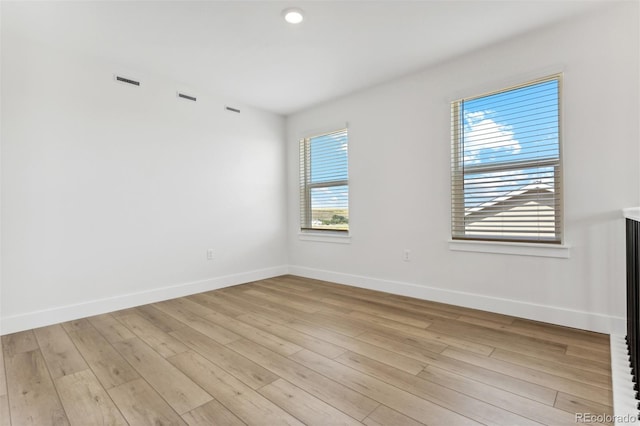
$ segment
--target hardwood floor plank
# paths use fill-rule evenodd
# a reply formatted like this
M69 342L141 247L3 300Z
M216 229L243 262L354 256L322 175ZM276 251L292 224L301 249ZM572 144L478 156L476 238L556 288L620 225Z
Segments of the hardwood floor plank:
M611 390L612 384L610 375L606 375L595 372L581 370L570 366L558 364L552 361L545 360L501 349L497 349L491 354L491 358L497 359L550 374L586 384L601 387L605 389Z
M5 354L5 363L7 374L8 393L10 409L11 423L17 426L70 425L68 420L47 369L44 359L39 349L25 352L21 351L17 353L16 349L24 346L16 343L20 341L24 342L23 336L16 336L19 340L12 340L9 354Z
M612 406L612 394L611 390L604 389L556 376L489 357L485 357L452 349L446 349L442 355L488 369L515 377L525 381L554 389L574 395L602 404Z
M264 331L234 318L228 317L222 314L213 312L215 313L208 314L205 318L219 325L227 328L236 334L254 342L262 345L282 355L286 356L296 352L302 349L300 346L282 339L275 335Z
M255 285L257 290L272 296L273 300L284 300L288 303L295 302L299 304L298 309L305 308L300 310L310 313L321 312L332 314L333 313L341 313L346 314L350 312L350 308L344 308L322 302L317 292L299 293L291 291L287 289L280 288L272 283L260 282L256 282Z
M105 388L108 389L130 381L139 378L138 374L131 366L99 332L91 326L84 328L75 328L75 331L68 331L68 334L98 379Z
M371 309L367 312L354 308L348 315L365 321L369 321L375 324L381 324L387 327L403 331L412 330L410 331L419 330L423 330L431 325L431 321L425 321L413 318L402 318L402 322L400 317L395 316L395 319L388 316L379 315L371 313Z
M192 329L187 328L170 333L190 348L235 377L253 389L257 389L278 379L278 376L272 373L265 368L244 357L236 352L221 345L210 338Z
M4 360L4 351L2 339L0 339L0 396L2 396L7 395L7 391L6 374Z
M253 288L249 288L240 286L226 294L235 291L235 296L250 298L252 302L263 304L267 302L272 309L284 310L297 316L308 313L323 312L331 314L335 312L342 313L350 313L351 307L344 307L331 303L325 303L321 298L322 291L302 294L294 293L269 286L257 282L252 284Z
M221 313L230 317L236 317L245 314L247 310L228 304L219 302L218 300L207 294L203 293L194 295L188 297L189 300L196 302L213 311Z
M27 330L2 336L2 346L4 354L6 357L20 353L33 351L39 349L36 337L32 330Z
M610 406L597 403L562 392L559 392L556 400L555 407L573 414L576 413L590 413L596 415L604 415L609 416L613 415L613 410Z
M608 345L601 340L589 335L576 333L564 333L560 335L548 329L539 329L531 326L527 327L518 322L519 325L508 325L497 323L468 316L460 316L457 321L480 325L484 327L499 330L542 340L561 344L578 346L587 349L591 349L600 351Z
M565 345L529 337L520 335L513 333L491 329L477 325L453 321L443 322L439 321L432 324L429 328L430 331L451 335L474 342L529 355L534 355L540 353L554 352L560 354L564 354L566 350L567 346Z
M137 379L110 389L108 393L130 425L150 426L169 425L174 426L187 425L182 419L162 398L147 382L142 379Z
M584 339L591 342L598 342L605 347L609 345L609 336L606 334L598 333L590 331L577 329L531 320L520 318L513 318L512 326L518 328L525 330L530 330L542 333L546 335L555 335L561 337L573 339Z
M454 347L483 355L489 355L495 349L489 346L467 341L444 335L433 333L428 330L411 331L411 332L397 330L387 330L376 328L369 333L358 336L359 337L371 334L414 346L421 349L436 353L440 353L448 347Z
M542 403L503 389L483 383L445 369L430 366L417 376L429 381L447 387L498 407L502 407L514 413L545 425L564 426L575 426L575 416L552 406L548 404Z
M387 426L391 425L404 426L419 426L424 424L416 421L402 414L383 405L378 406L368 417L363 420L363 423L368 426Z
M209 426L213 425L220 426L242 426L246 424L242 421L229 410L217 401L215 399L183 415L182 418L187 422L189 426Z
M290 321L287 325L302 332L312 335L353 352L361 354L412 374L417 374L425 367L424 363L389 349L374 345L362 340L348 337L341 334L330 331L316 325L299 321Z
M419 315L428 320L443 319L455 319L459 316L459 312L451 312L445 309L440 308L446 305L432 303L423 303L416 305L416 298L412 301L398 300L392 295L387 293L379 292L355 290L351 287L345 286L344 288L331 290L330 293L341 295L341 297L354 299L359 301L368 302L382 309L389 309L398 310Z
M2 341L0 338L0 426L10 426L10 414L8 396L7 384L6 379L4 357L4 351L2 347Z
M188 305L179 299L176 299L155 304L153 306L180 321L191 328L196 330L206 335L220 343L225 344L239 339L240 336L225 328L211 322L197 315L190 310ZM210 313L207 310L206 314Z
M270 284L273 284L278 287L284 290L293 291L304 294L314 291L315 286L311 285L298 281L290 279L288 276L282 276L265 280L264 281Z
M39 328L34 330L35 335L44 358L52 378L55 379L59 377L78 372L90 368L61 325L57 324L55 325Z
M336 409L288 382L282 379L278 380L258 390L258 392L300 420L306 425L316 426L333 425L361 425L360 422Z
M348 315L359 320L366 321L372 324L379 325L384 327L409 333L425 330L431 323L426 321L423 323L427 324L423 327L418 327L414 325L409 325L405 323L360 311L358 310L352 310Z
M412 344L416 346L436 352L441 352L444 348L449 346L476 353L483 355L490 355L495 347L467 340L450 335L435 332L429 329L420 329L414 328L399 330L394 333L380 330L376 330L376 334L394 339L404 343ZM433 346L429 349L429 345L440 345L441 349L437 349ZM353 315L358 315L362 313L354 311Z
M457 360L446 356L419 349L411 345L407 345L375 334L366 334L358 337L361 339L384 347L392 347L394 351L400 354L417 359L426 365L431 365L443 368L466 376L477 380L515 393L549 405L553 405L557 392L549 388L527 382L523 380L501 373L492 370L479 367L475 365Z
M379 403L334 381L327 378L302 365L252 342L243 339L232 343L227 346L271 371L275 374L343 412L358 420L362 420L379 405Z
M185 311L202 318L211 313L215 312L215 310L194 301L187 297L182 298L174 299L164 302L159 302L165 304L170 304L179 307Z
M431 322L436 318L431 316L407 312L397 308L389 307L384 306L370 302L361 302L356 299L348 300L334 296L330 297L324 297L320 300L324 302L349 309L367 313L418 327L424 328L430 326Z
M71 423L75 425L128 425L124 418L95 376L89 369L88 369L63 376L55 380L55 385L66 413Z
M297 285L304 286L308 287L315 291L325 289L323 288L339 287L343 285L330 282L294 275L289 274L275 277L280 280L293 283Z
M257 289L249 289L244 291L243 294L249 295L272 302L275 304L281 304L286 302L287 305L302 312L316 312L320 309L316 304L306 300L301 301L293 296L295 295L289 295L286 298L281 295L275 295L263 288ZM259 283L257 287L260 287Z
M508 325L512 324L515 318L511 316L473 309L455 306L454 309L459 315L458 320L461 316L465 316L482 320L490 321L502 324Z
M371 329L371 325L365 325L365 323L349 316L342 317L332 314L327 314L323 312L315 312L317 313L306 314L297 316L297 320L302 320L317 325L334 332L350 337L355 337Z
M8 397L5 393L4 395L0 395L0 426L11 426L11 422Z
M527 425L534 426L538 423L518 415L440 385L401 371L365 357L351 353L347 353L334 360L348 367L369 375L426 400L481 423L487 424L508 426L515 425Z
M212 397L199 386L138 338L133 338L128 340L114 343L116 349L137 371L169 404L178 414L183 414L210 401Z
M168 315L151 305L136 307L136 313L162 330L167 333L186 327L186 324Z
M136 336L165 358L186 351L188 348L179 341L138 314L132 314L128 315L122 315L117 319L132 332Z
M68 333L72 331L77 331L87 329L95 329L91 323L86 319L78 319L61 323L62 326Z
M110 314L105 314L87 318L88 321L105 337L108 342L112 343L121 341L136 337L130 330L123 325Z
M423 299L419 299L406 296L378 292L374 291L372 295L396 302L400 307L409 306L414 309L423 310L435 309L435 310L448 313L451 319L456 319L463 315L470 316L480 319L484 319L503 324L510 324L514 321L514 317L501 314L474 309L448 304L441 303Z
M589 350L579 346L575 346L569 345L565 353L569 355L590 360L602 363L606 363L610 362L610 351L605 349L601 350Z
M272 425L303 425L299 421L282 409L234 377L196 353L189 351L169 358L170 362L205 389L227 408L243 421L250 425L261 425L265 424Z
M229 293L205 293L210 297L216 300L217 303L224 303L244 311L244 313L256 313L266 317L275 322L283 323L296 317L280 310L271 308L264 306L268 303L263 304L250 299L249 297L243 298L237 296Z
M297 345L321 354L330 358L333 358L340 355L347 350L315 337L277 323L257 314L245 314L237 317L237 319L252 325Z
M606 361L597 361L568 354L545 352L547 353L536 353L535 358L542 361L548 361L561 366L567 366L572 368L599 374L607 377L611 377L611 373L610 360Z
M474 425L479 423L457 413L446 409L441 406L420 398L410 393L382 381L307 350L303 350L289 357L290 358L323 375L391 408L401 412L417 421L423 421L427 419L436 424Z
M247 293L241 289L232 288L230 289L225 289L224 292L221 292L220 296L225 297L229 297L263 307L263 308L268 309L275 314L280 314L288 318L293 318L298 315L307 313L294 307L287 305L285 300L280 300L280 303L275 303L272 301Z

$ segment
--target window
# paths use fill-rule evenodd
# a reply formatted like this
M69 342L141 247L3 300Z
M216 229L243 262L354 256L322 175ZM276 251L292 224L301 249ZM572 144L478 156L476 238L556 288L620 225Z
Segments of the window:
M561 243L562 231L561 163L559 106L560 76L556 75L502 91L452 102L452 239L459 239L524 242Z
M349 228L348 157L348 138L347 129L337 131L300 140L300 191L301 231L321 231L348 232Z

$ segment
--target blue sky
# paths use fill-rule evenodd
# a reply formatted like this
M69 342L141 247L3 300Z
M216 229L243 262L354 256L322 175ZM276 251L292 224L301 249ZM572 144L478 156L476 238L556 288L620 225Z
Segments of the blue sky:
M486 165L506 164L510 162L534 159L559 159L558 110L558 81L554 79L533 85L461 102L462 135L464 144L465 192L465 205L469 207L483 203L535 182L539 182L553 185L553 167L514 169L502 172L484 172L472 173L473 168Z
M346 132L341 132L315 137L311 139L311 184L329 181L348 180L348 137ZM313 188L311 191L312 208L348 208L348 186L334 186L323 188Z
M558 80L553 80L472 100L464 101L462 114L464 119L465 166L481 163L499 162L539 158L552 158L558 156Z

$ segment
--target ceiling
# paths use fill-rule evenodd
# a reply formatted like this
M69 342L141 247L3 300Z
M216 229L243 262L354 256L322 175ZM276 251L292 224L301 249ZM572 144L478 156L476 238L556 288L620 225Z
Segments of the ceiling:
M128 69L165 76L186 85L280 114L290 114L331 99L387 81L477 49L612 3L605 0L501 0L327 1L248 1L238 0L216 1L20 1L14 2L2 0L2 35L18 35L57 47L122 65ZM283 22L281 11L293 5L305 11L305 22L296 26Z

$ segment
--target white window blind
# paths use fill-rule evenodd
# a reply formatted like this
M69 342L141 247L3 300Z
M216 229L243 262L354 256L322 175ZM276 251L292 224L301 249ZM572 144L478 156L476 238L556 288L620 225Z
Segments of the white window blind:
M349 195L348 172L348 135L347 128L334 132L302 139L300 143L300 200L301 230L349 232Z
M490 240L524 242L562 243L562 214L560 124L560 76L556 75L502 91L452 102L452 239Z

